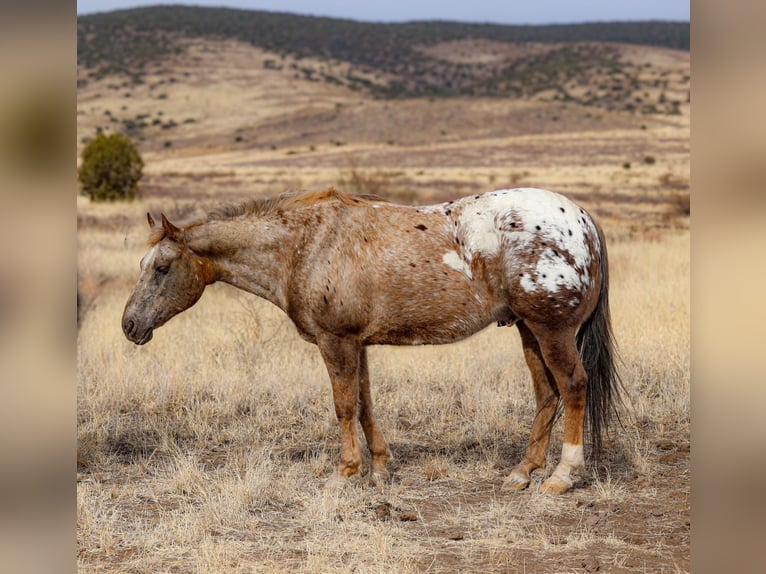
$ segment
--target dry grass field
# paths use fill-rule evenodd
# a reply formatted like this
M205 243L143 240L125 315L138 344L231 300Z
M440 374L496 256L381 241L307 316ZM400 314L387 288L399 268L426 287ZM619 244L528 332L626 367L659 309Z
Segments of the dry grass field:
M78 351L77 528L79 570L94 572L688 572L690 519L689 110L683 103L680 115L634 114L558 102L488 99L378 100L339 86L313 83L262 65L270 54L233 42L190 44L189 51L158 67L144 85L127 87L111 76L78 89L78 151L97 126L115 130L127 119L147 124L135 133L146 164L142 198L130 204L95 204L78 197L78 289L81 299ZM392 483L377 488L360 479L333 493L321 488L339 458L339 438L327 375L317 349L299 338L289 321L271 305L226 285L212 285L197 305L159 329L148 346L135 347L120 332L120 317L146 247L146 210L183 218L224 200L330 186L349 191L373 192L407 203L427 203L498 188L528 185L562 191L590 209L604 225L610 249L613 318L626 392L622 421L611 430L600 467L583 470L574 490L557 498L537 491L560 451L560 424L555 429L549 466L524 493L501 491L501 482L523 453L534 412L532 386L515 329L491 327L462 343L436 347L371 349L370 367L376 412L394 454ZM654 62L671 83L688 75L688 53L633 47L625 57Z

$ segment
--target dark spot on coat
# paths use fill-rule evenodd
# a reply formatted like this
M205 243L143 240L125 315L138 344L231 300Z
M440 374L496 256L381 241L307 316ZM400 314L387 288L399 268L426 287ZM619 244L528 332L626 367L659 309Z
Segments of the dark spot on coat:
M541 230L541 226L537 225L535 227L537 231L540 231Z
M559 257L559 253L555 250L552 250L553 255L557 257Z
M424 231L428 228L426 226L422 224L419 224L414 227L422 231Z
M479 199L481 196L480 195L476 195L475 198L475 199Z
M363 236L364 242L367 243L368 243L368 240L366 236Z
M568 229L568 235L571 236L573 235L573 233L571 229Z
M416 267L416 264L411 262L410 261L409 265L414 268Z
M547 278L547 275L546 274L542 274L542 278Z
M562 279L564 279L564 275L563 274L559 274L559 278Z
M560 211L563 213L565 213L565 209L562 207L560 207Z
M325 304L328 304L328 300L326 296L324 295L323 294L323 299Z
M450 215L452 213L450 209L446 209L445 212L446 215Z

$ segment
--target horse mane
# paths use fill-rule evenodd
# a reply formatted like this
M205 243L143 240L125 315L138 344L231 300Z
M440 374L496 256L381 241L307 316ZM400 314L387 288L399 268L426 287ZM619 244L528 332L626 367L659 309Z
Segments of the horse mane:
M348 206L353 206L378 202L385 202L385 199L369 194L347 194L330 187L324 190L305 192L286 192L275 198L250 199L239 203L220 206L210 211L204 221L213 221L268 214L273 213L281 209L288 209L301 206L307 206L325 202L335 199Z
M348 194L330 187L324 190L304 192L285 192L276 197L270 198L255 198L236 203L221 205L209 211L203 218L181 225L185 229L213 221L218 221L255 216L272 214L278 211L304 206L310 206L329 201L336 200L347 206L359 206L388 201L384 198L371 194ZM149 246L155 245L165 237L165 230L160 226L152 229L149 239Z

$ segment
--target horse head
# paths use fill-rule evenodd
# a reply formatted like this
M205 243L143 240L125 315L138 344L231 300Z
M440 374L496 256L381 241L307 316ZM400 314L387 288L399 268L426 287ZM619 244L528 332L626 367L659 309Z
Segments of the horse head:
M163 214L161 228L157 228L151 215L147 214L149 224L154 233L151 247L140 262L140 274L133 292L126 304L122 319L122 330L129 340L139 345L147 343L153 337L153 330L162 325L175 315L191 307L201 296L207 283L207 275L204 260L192 252L186 244L184 230L173 225Z

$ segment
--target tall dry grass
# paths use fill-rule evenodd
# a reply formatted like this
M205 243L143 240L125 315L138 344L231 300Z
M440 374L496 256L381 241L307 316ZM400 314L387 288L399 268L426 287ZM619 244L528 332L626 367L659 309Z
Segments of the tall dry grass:
M494 489L523 452L534 411L531 386L515 329L491 327L464 342L440 347L371 349L370 366L377 416L394 452L393 483L377 490L358 480L339 492L326 492L321 486L338 461L338 436L327 376L316 348L302 341L282 313L265 302L225 285L212 285L197 305L171 321L143 348L129 343L120 332L120 316L145 247L114 232L82 229L79 236L81 273L105 278L83 320L78 339L78 562L82 571L222 572L453 571L475 563L501 571L517 551L574 552L595 540L613 550L615 567L631 548L615 537L596 535L587 522L564 530L549 518L570 508L566 498L544 497L533 488L510 499ZM622 423L612 431L606 467L586 480L589 496L615 504L629 500L622 481L626 475L653 473L650 441L671 429L689 429L689 235L685 234L611 244L613 318L627 394ZM555 429L548 473L558 457L560 429ZM474 492L479 499L468 508L460 500Z

